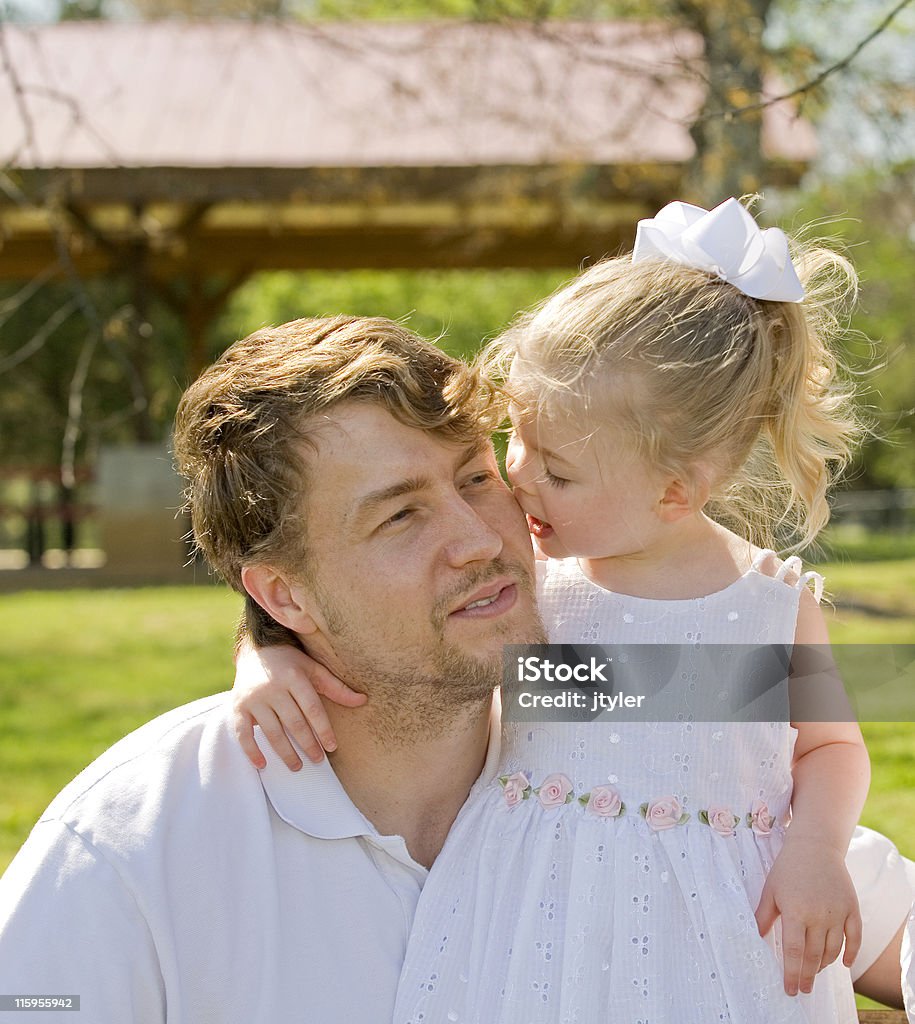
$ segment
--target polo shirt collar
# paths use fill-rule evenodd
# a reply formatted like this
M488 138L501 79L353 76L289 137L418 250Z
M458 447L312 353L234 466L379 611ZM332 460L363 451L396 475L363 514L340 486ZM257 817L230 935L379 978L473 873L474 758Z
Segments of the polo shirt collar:
M297 772L290 771L257 727L256 730L258 745L264 753L267 763L260 776L265 793L279 817L295 828L317 839L343 839L357 837L381 837L376 829L354 804L336 775L326 757L316 764L308 760L295 741L291 741L302 762L302 768ZM490 782L494 778L500 751L500 700L496 690L490 718L489 742L483 769L471 792Z
M258 745L264 753L267 763L260 773L261 782L268 798L279 817L298 830L318 839L343 839L362 836L375 836L378 832L353 803L335 774L326 756L316 764L307 759L300 747L290 738L291 743L302 762L301 770L291 772L260 731L256 729Z

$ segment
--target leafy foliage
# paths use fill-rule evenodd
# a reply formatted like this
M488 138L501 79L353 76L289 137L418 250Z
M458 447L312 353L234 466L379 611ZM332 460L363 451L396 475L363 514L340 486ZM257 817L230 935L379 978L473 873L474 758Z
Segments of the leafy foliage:
M868 172L840 180L828 179L796 200L798 221L818 221L820 231L834 237L845 246L860 276L860 303L852 325L857 333L848 338L846 357L861 386L862 396L874 419L874 433L862 447L852 477L858 487L915 487L915 306L912 301L912 269L915 244L915 165L906 165L887 174Z
M862 38L894 5L888 0L660 0L408 0L394 5L378 0L180 0L59 0L58 17L141 16L331 19L458 18L492 21L617 18L661 19L693 28L722 53L718 105L694 134L709 150L693 178L714 193L726 176L736 192L753 187L759 169L748 156L756 147L738 136L725 112L754 98L728 77L730 69L746 66L749 82L763 66L779 68L790 88L811 80L830 58L849 52L844 42L830 55L836 33L822 26L860 14L851 41ZM68 420L72 424L71 386L81 354L95 332L99 337L84 395L77 461L85 461L99 442L167 437L178 396L188 381L187 337L169 307L149 297L139 313L126 283L114 278L85 284L84 291L98 312L95 324L77 310L64 314L75 297L68 286L47 283L9 316L3 311L21 286L0 286L0 438L5 464L52 464L59 461ZM798 199L786 199L802 221L846 211L859 221L842 221L833 228L851 248L863 281L861 310L854 324L862 338L848 341L848 357L868 389L867 400L874 408L879 431L862 450L857 480L861 486L915 486L912 431L915 402L915 349L909 275L915 231L911 197L914 172L906 168L824 179ZM404 317L420 334L443 337L443 346L462 355L476 350L480 340L501 329L518 309L537 301L576 268L548 273L518 271L262 274L239 290L210 333L210 356L259 325L306 315L346 312ZM863 137L876 112L859 106L869 100L882 110L893 97L893 124L911 123L913 85L889 59L875 69L873 60L841 69L827 83L856 82L855 109L845 114ZM903 53L915 6L883 33ZM804 95L805 113L822 113L820 89ZM884 369L873 372L875 352Z
M264 325L283 322L305 316L321 316L341 313L363 316L379 315L406 321L412 330L428 338L441 338L442 347L453 354L467 357L476 353L482 341L500 331L520 309L541 300L560 283L572 276L571 272L494 271L411 271L393 272L355 271L344 274L327 272L262 274L248 282L234 295L216 333L225 344Z
M166 438L185 377L182 333L171 312L155 305L140 322L123 283L115 279L80 284L81 302L68 285L47 282L22 301L23 285L0 285L0 441L4 465L52 466L60 462L67 421L72 418L71 388L83 350L98 336L93 352L88 383L82 393L76 463L91 460L98 443L126 440L154 440Z

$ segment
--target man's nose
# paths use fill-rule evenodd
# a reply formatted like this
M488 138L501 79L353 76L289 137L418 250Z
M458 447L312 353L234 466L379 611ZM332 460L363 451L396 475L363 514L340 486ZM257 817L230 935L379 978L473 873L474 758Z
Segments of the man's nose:
M463 567L470 563L479 561L486 562L494 560L501 554L504 544L502 534L481 515L479 511L461 497L457 495L453 510L449 511L448 538L445 547L446 558L452 566Z

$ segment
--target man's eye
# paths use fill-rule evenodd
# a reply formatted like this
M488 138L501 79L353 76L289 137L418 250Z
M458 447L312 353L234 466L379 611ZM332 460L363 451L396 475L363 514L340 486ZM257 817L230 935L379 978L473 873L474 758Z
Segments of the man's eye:
M400 510L391 516L380 525L382 529L404 522L412 515L415 510L411 506Z
M465 483L465 486L468 485L476 486L484 484L493 479L493 474L488 470L473 474Z

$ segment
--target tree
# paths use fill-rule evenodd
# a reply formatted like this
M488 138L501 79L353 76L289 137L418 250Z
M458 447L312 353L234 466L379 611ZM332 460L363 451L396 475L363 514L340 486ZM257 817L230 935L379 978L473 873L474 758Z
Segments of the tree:
M760 105L768 61L763 36L773 0L673 0L673 11L685 25L701 36L704 46L707 90L702 110L690 130L697 149L689 170L687 190L689 194L712 202L759 191L765 180L761 135L763 109Z
M808 221L820 219L822 230L838 240L850 253L860 277L861 299L846 346L846 356L873 424L873 434L866 439L850 476L854 487L873 488L915 487L915 318L911 298L911 271L915 249L915 161L878 174L871 170L824 182L795 198L800 217ZM855 216L836 217L835 210L854 210Z
M703 108L691 131L697 148L684 197L706 203L766 187L760 140L762 107L771 99L762 94L764 75L776 70L791 93L813 113L827 90L852 78L862 50L873 37L896 29L899 14L915 0L871 0L872 23L838 52L825 56L828 39L821 26L817 46L810 45L809 23L825 22L824 13L841 5L823 0L522 0L408 0L394 7L383 0L231 0L231 7L208 0L61 0L60 17L114 15L127 9L144 17L226 15L248 20L285 15L311 19L381 17L444 17L544 24L555 18L590 19L625 17L689 28L703 39L705 62L700 70L707 86ZM187 340L159 291L143 287L128 293L120 283L98 285L81 282L70 275L55 289L44 281L42 293L17 286L5 290L10 314L0 326L0 365L9 364L0 401L0 427L8 455L26 456L15 426L26 409L42 411L33 419L42 460L62 451L65 464L78 458L76 446L85 444L84 422L91 418L107 436L164 437L183 377L174 367L174 355ZM902 115L911 110L914 83L889 77L880 98L894 97ZM15 73L4 57L0 23L0 76ZM772 36L775 23L782 24L780 39Z

